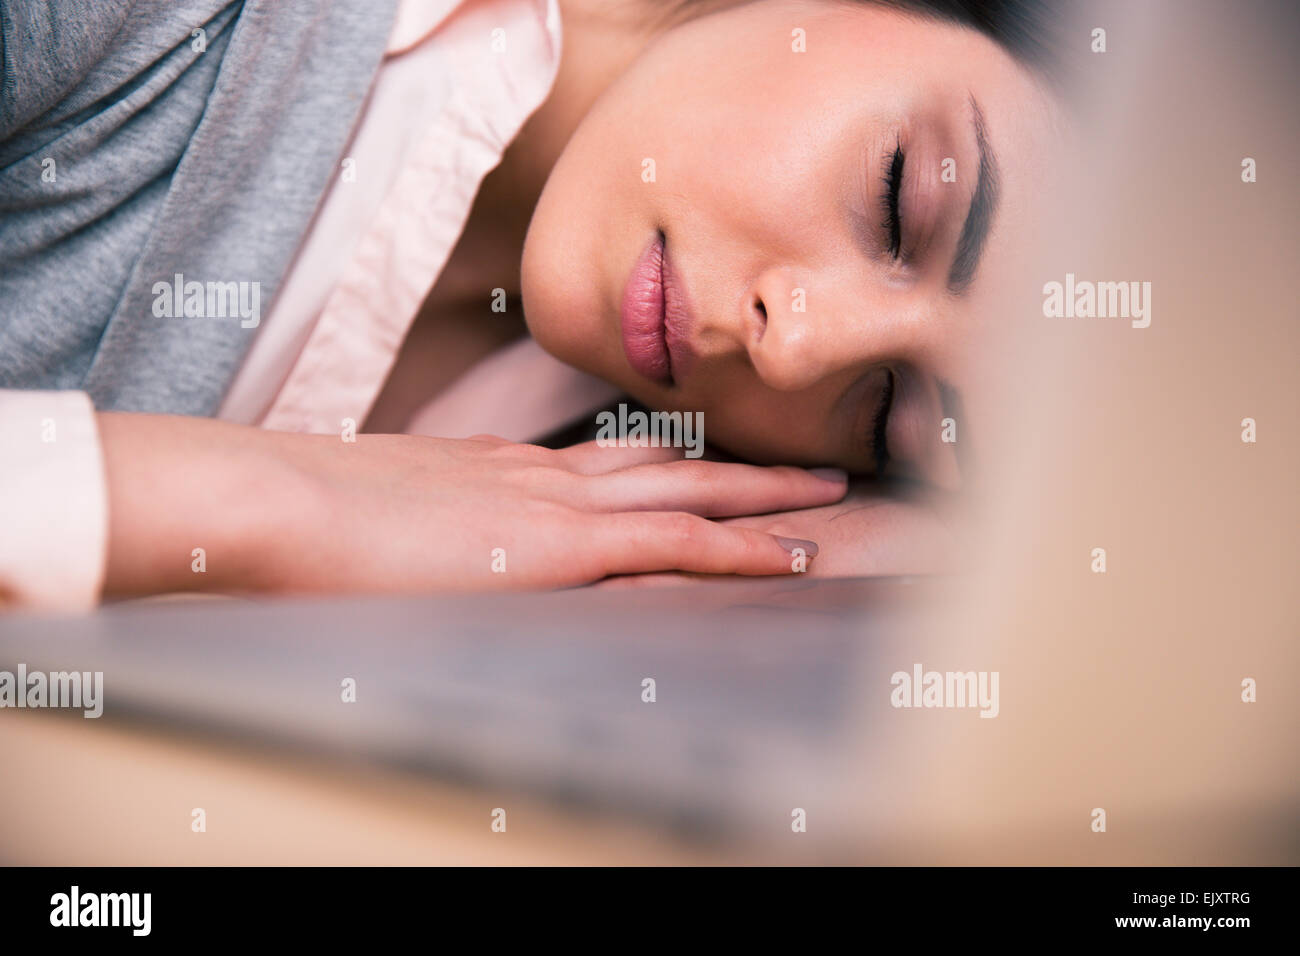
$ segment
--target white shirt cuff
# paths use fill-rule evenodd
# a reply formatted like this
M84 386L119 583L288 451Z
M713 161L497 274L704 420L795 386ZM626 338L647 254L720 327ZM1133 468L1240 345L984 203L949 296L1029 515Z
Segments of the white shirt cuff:
M56 611L81 611L95 607L100 597L106 565L108 524L106 479L93 406L85 392L0 390L0 605Z

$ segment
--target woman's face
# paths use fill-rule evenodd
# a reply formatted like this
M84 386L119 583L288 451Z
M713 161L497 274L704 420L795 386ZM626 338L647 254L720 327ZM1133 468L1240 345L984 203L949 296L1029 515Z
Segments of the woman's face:
M996 275L1005 275L1032 226L1030 211L1053 128L1050 99L1008 54L974 31L869 5L818 0L763 0L685 22L661 35L603 95L582 122L550 175L530 226L523 259L524 310L533 336L556 357L612 382L651 407L704 412L705 440L753 461L842 466L859 473L907 474L947 488L960 484L955 444L941 440L943 418L961 419L962 441L978 440L978 402L970 373L972 336L997 319Z

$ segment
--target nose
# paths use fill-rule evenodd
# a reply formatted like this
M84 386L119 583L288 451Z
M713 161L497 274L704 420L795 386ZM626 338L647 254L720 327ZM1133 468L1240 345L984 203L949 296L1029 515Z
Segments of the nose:
M746 347L752 364L765 385L779 391L799 391L810 387L825 376L861 360L853 347L842 339L847 316L837 316L826 310L834 310L839 303L813 292L810 281L785 268L772 268L762 273L752 285L745 301Z

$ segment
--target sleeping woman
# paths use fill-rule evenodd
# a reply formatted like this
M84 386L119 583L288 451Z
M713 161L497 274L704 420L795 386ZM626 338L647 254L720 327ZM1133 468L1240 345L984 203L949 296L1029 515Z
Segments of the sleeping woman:
M959 551L958 519L987 411L979 354L1028 245L1061 133L1048 17L1030 4L832 0L388 0L384 2L140 1L111 9L9 0L2 28L8 81L0 102L0 437L14 453L0 463L0 596L15 604L77 608L106 598L172 591L375 592L538 588L718 575L863 575L948 569ZM710 451L593 440L600 412L623 405L693 416Z

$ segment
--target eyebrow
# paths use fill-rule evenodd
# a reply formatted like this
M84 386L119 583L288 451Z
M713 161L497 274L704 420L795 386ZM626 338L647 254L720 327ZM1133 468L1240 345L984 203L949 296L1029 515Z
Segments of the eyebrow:
M973 280L997 208L1000 192L1000 181L997 160L989 143L982 110L972 94L969 100L973 111L974 129L979 155L978 179L965 222L958 241L957 251L948 279L949 290L957 294L963 293Z

